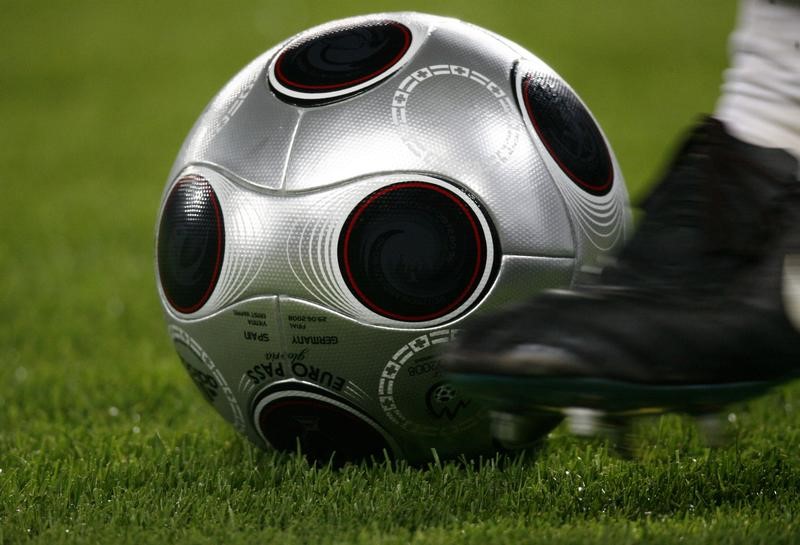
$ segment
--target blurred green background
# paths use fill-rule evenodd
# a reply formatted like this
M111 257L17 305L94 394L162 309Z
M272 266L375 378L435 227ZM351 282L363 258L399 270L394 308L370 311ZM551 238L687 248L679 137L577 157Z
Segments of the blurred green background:
M450 464L429 469L351 468L339 473L305 467L300 460L261 452L237 436L196 393L168 342L154 284L153 233L158 202L173 158L196 117L218 89L248 61L281 39L326 20L385 10L417 10L458 17L496 31L529 48L558 70L587 102L611 140L635 201L642 196L679 136L700 112L712 111L726 61L727 35L734 23L735 3L728 0L561 0L474 2L438 1L195 1L0 0L0 399L0 542L261 543L548 542L673 542L791 542L797 537L798 435L791 388L762 400L741 417L737 446L717 452L702 448L687 422L674 416L643 428L643 462L614 459L601 442L579 442L557 431L539 463L465 470ZM587 494L585 504L575 498L579 485Z

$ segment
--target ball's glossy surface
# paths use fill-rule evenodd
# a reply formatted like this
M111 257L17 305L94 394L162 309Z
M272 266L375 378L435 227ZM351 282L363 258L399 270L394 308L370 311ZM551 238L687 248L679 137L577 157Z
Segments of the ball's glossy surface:
M299 34L263 54L235 76L211 102L188 135L169 176L159 215L156 253L159 291L171 336L183 363L207 399L236 428L257 444L293 451L298 443L312 457L325 460L335 451L347 460L374 457L383 452L416 461L429 457L433 447L442 456L489 454L494 450L482 408L449 385L438 369L439 358L466 319L549 288L568 286L624 241L628 221L627 196L617 163L596 121L570 87L549 67L527 50L486 30L456 20L414 13L388 13L336 21Z

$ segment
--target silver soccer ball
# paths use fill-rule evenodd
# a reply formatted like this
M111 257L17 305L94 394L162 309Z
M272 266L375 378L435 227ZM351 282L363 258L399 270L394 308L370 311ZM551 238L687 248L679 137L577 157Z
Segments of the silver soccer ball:
M435 449L441 457L486 454L495 451L483 409L448 384L439 369L439 358L469 317L528 297L546 288L571 286L583 272L595 270L625 239L629 219L625 186L613 153L589 111L567 84L535 55L494 33L456 20L414 13L386 13L336 21L308 30L270 49L238 73L208 105L186 139L170 172L158 215L156 261L158 288L172 340L186 369L208 401L230 424L258 445L291 451L301 448L308 456L325 461L335 451L342 460L392 456L420 462Z

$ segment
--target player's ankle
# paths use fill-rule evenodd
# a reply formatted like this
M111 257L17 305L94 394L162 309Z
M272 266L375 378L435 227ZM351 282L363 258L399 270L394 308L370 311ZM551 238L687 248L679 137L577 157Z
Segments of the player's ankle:
M775 1L741 0L738 26L730 38L731 64L725 74L722 92L714 115L726 124L732 134L746 142L765 147L785 149L800 159L800 31L800 3Z

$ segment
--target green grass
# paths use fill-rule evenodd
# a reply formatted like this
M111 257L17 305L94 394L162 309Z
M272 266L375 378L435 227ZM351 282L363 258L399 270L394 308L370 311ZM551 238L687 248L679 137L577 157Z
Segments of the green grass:
M790 543L799 541L800 389L792 386L737 410L735 444L715 451L703 448L689 422L675 416L639 425L638 462L619 459L601 441L579 441L557 429L536 460L489 460L477 465L435 464L428 468L388 467L309 468L300 458L263 452L245 442L206 405L185 375L166 336L154 286L152 233L158 201L172 158L193 121L216 90L248 60L281 38L326 19L385 9L417 9L458 16L500 32L538 52L570 81L594 110L614 144L634 197L640 196L674 140L696 113L712 109L725 59L725 38L734 18L731 2L654 1L422 2L241 2L233 8L222 2L1 1L0 32L0 470L0 543L515 543Z

